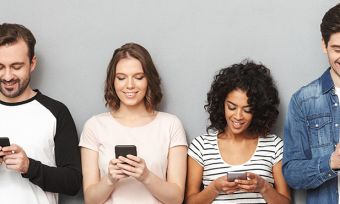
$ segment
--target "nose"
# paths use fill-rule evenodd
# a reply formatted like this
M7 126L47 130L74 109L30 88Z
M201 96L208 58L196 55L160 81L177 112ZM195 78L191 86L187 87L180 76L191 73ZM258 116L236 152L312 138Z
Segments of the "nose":
M4 70L4 74L2 78L2 79L6 81L11 81L9 80L13 79L13 74L11 69L9 68L5 68Z
M128 81L127 88L129 89L133 89L134 87L134 82L133 78L129 78Z
M242 119L243 117L243 110L241 109L237 109L234 115L234 117L238 120Z

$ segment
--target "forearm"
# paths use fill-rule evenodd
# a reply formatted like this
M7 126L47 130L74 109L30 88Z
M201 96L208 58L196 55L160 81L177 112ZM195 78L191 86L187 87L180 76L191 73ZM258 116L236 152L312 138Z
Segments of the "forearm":
M182 189L177 185L174 183L170 183L166 181L161 179L157 176L151 172L150 172L148 176L143 182L143 183L147 189L151 192L151 194L163 203L169 204L170 203L181 203L183 202L184 194L184 189Z
M283 165L283 174L287 182L292 188L297 189L312 189L316 188L321 185L326 181L337 177L337 173L333 171L330 167L329 162L330 155L324 155L326 156L311 159L309 160L299 160L299 159L287 161L284 160Z
M71 166L53 167L45 165L40 162L33 159L29 158L29 165L28 172L21 175L25 178L28 178L31 182L37 185L45 191L67 194L68 195L75 195L79 190L81 186L81 182L82 178L81 172L78 168Z
M101 179L98 184L94 184L84 189L84 199L86 204L93 204L104 203L111 195L114 190L115 187L117 182L113 183L111 182L107 176L105 176L101 178Z
M219 195L219 192L213 187L212 182L209 186L200 192L192 195L189 195L186 199L186 203L189 204L208 204L212 203L215 198Z
M274 204L278 203L283 204L287 204L291 203L290 199L276 191L270 184L266 182L265 185L265 186L262 192L260 192L263 197L268 204Z

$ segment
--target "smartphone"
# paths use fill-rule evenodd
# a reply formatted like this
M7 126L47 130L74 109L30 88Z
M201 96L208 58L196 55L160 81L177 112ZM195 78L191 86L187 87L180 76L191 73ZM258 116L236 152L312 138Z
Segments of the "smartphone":
M126 157L128 154L132 155L137 156L137 150L135 145L116 145L115 148L115 154L117 159L120 156Z
M0 137L0 146L3 147L10 146L10 142L8 137Z
M246 172L228 172L227 175L227 179L229 182L233 182L236 179L243 180L247 180L247 176Z

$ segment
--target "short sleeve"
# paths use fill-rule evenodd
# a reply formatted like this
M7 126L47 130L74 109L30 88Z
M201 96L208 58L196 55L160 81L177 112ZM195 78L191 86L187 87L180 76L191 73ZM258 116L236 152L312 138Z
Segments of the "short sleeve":
M170 148L176 146L185 145L183 146L188 146L187 143L185 132L181 122L180 121L177 117L174 117L174 118L171 129L171 135Z
M95 118L93 117L87 121L84 126L80 139L79 146L87 148L98 152L99 150L99 146L98 139L95 133L94 134L95 124Z
M203 144L204 144L202 136L198 136L200 137L196 137L191 143L188 150L188 155L196 161L202 166L204 166L203 157L203 152L202 154L204 147L203 149Z
M280 137L276 137L274 143L275 141L275 153L274 164L275 164L282 160L283 156L283 141Z

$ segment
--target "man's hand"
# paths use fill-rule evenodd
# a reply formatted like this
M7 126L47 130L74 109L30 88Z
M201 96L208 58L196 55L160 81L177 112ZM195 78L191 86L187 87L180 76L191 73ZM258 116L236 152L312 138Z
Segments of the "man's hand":
M21 173L27 173L29 165L29 160L24 150L19 146L15 144L10 145L12 146L7 146L2 148L2 152L6 155L3 157L3 161L7 168L18 172Z
M332 154L330 160L330 165L331 169L340 169L340 144L339 142L336 146L336 148Z

